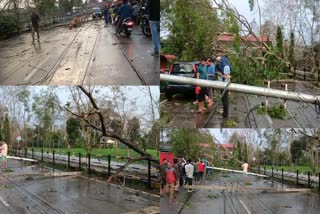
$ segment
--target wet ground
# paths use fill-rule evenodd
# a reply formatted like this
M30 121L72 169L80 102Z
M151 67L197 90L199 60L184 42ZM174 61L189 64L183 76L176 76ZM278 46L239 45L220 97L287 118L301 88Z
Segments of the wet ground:
M320 203L319 195L315 193L295 192L286 193L281 191L260 191L249 189L250 188L258 187L273 188L290 188L290 187L274 182L257 178L253 176L249 176L249 182L247 185L243 185L242 180L242 175L233 173L222 173L218 172L209 180L205 181L205 185L219 185L224 186L227 182L227 185L235 184L239 183L239 187L243 187L247 190L242 191L204 190L195 190L191 193L186 192L183 188L180 188L179 193L172 205L169 205L167 196L162 197L160 201L160 206L161 212L170 214L179 213L191 214L196 213L201 214L210 213L215 214L228 213L250 214L267 213L296 214L303 213L314 214L319 213Z
M239 93L231 92L229 98L229 119L222 119L222 104L220 103L213 116L206 128L219 128L223 127L236 128L290 128L305 127L316 128L320 126L320 115L316 110L315 105L301 102L287 101L288 116L285 120L272 118L268 115L260 114L256 111L262 102L266 102L266 98L261 96L249 95ZM172 101L167 101L163 95L161 97L161 120L163 120L164 127L173 128L203 128L205 123L209 116L213 108L208 108L206 112L201 113L197 113L197 107L199 106L193 104L194 100L194 95L191 94L186 96L179 94L175 94ZM320 96L320 89L306 83L300 82L290 82L287 90ZM273 106L283 104L284 100L273 98L268 98L269 106ZM283 90L280 83L273 83L270 88ZM220 91L216 91L215 96L217 101Z
M32 42L31 34L28 33L0 42L0 84L5 85L36 85L40 84L53 85L143 85L141 84L155 85L159 85L159 58L150 55L153 50L153 46L151 38L145 37L142 33L139 26L134 26L134 31L130 38L114 35L114 27L110 26L105 28L102 20L97 20L82 24L81 27L69 30L67 26L53 28L49 30L40 31L40 42Z
M132 190L114 185L87 179L77 176L59 177L33 178L21 176L16 176L26 173L40 173L53 171L49 168L43 168L36 165L32 165L17 161L9 160L9 168L14 172L4 172L0 173L0 214L15 213L15 214L34 213L115 213L125 213L140 210L146 208L155 207L159 205L159 201L158 197L151 194Z

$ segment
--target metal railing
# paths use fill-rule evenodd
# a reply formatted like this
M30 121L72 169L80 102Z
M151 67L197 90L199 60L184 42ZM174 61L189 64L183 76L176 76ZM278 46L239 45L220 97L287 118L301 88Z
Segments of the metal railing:
M36 152L33 147L30 151L25 147L24 149L13 149L9 150L9 154L13 156L34 159L42 162L46 162L52 164L53 166L58 165L65 165L69 169L73 168L80 170L86 169L89 174L96 172L110 176L118 169L125 164L125 158L121 158L111 155L99 156L88 153L84 155L81 152L77 153L72 153L69 151L64 154L57 154L53 149L51 153L42 149ZM130 177L132 179L139 180L146 183L151 190L152 187L152 183L157 183L159 175L158 167L153 164L151 160L145 160L129 165L123 172L126 177Z

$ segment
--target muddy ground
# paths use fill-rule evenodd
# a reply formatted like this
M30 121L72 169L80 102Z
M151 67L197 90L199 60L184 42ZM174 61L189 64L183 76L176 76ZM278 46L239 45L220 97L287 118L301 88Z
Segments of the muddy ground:
M153 211L159 204L159 198L155 195L120 187L115 185L88 179L76 176L60 177L39 177L21 176L21 174L51 172L51 168L37 166L28 164L19 161L9 160L9 167L12 172L0 172L0 214L15 213L15 214L34 213L115 213L125 213L153 207Z
M84 24L80 27L69 30L67 26L57 27L40 31L40 42L32 42L31 33L27 33L4 41L0 41L0 85L97 85L140 85L144 84L153 85L159 84L159 58L151 56L153 49L152 40L142 34L139 26L134 26L134 31L130 38L114 35L115 30L113 26L104 27L104 20L96 20ZM135 73L138 72L141 78Z
M320 114L316 110L315 105L301 102L287 101L288 115L285 119L272 118L268 115L258 113L257 109L258 109L262 102L266 102L266 97L252 95L248 95L240 93L231 92L229 99L229 119L222 118L222 104L220 103L209 123L205 128L279 128L291 128L303 127L316 128L320 126ZM203 128L205 123L213 109L209 107L205 113L197 113L197 105L194 105L195 98L193 94L184 95L180 94L175 94L172 101L168 101L162 93L161 98L161 119L165 127L170 128ZM288 90L298 92L320 96L320 89L308 83L298 82L288 82ZM273 98L268 98L269 106L273 106L283 104L284 100ZM273 83L270 88L278 89L282 89L281 84L277 83ZM216 90L215 93L215 99L218 100L220 91Z
M160 206L161 212L169 214L182 213L189 214L193 213L204 214L209 213L216 214L227 213L252 214L265 213L298 214L302 213L315 214L319 213L320 203L320 199L318 193L294 192L289 193L278 191L279 192L247 190L249 191L241 191L205 190L195 190L191 193L186 192L183 188L180 188L179 193L171 206L169 205L167 196L163 196L160 201ZM243 185L241 174L231 173L221 173L217 171L214 171L214 177L206 181L204 185L231 185L232 182L235 186L239 183L240 187L251 188L257 187L278 188L292 188L272 181L259 178L253 176L249 176L249 182L247 185Z

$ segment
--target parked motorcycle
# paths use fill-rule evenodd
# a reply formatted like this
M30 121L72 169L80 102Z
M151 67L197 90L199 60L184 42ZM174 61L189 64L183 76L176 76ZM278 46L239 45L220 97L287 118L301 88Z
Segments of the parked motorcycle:
M149 22L149 16L148 14L144 14L142 17L142 22L141 20L140 26L142 31L145 36L150 37L152 36Z

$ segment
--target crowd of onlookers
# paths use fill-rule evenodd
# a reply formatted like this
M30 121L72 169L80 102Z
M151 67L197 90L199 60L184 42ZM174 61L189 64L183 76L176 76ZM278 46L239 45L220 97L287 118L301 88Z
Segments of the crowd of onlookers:
M178 192L180 186L185 188L188 192L192 192L191 186L196 182L203 183L206 177L210 177L213 176L213 170L211 167L212 163L205 161L200 160L196 161L181 159L174 159L173 161L169 161L164 158L160 167L161 185L160 190L160 194L169 193L169 199L171 204L174 197L175 192Z

